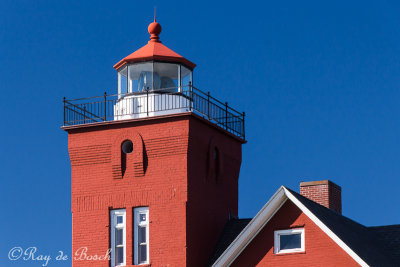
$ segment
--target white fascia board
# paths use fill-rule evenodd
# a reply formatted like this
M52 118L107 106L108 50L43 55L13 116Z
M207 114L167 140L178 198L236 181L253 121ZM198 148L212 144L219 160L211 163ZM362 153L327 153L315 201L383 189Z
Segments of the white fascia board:
M369 265L363 260L344 242L334 233L308 209L288 190L284 187L283 187L286 196L305 214L322 230L337 244L348 254L359 264L363 267L368 267Z
M280 208L284 204L287 199L283 185L279 189L262 208L256 215L240 233L224 252L216 261L211 267L222 267L229 266L240 254L253 239L257 235Z

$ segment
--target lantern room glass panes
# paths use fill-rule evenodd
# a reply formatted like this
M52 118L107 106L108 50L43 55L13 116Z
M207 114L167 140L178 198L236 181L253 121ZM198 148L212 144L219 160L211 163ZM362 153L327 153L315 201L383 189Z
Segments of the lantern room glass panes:
M159 79L156 79L159 77L154 77L153 70L153 64L154 63L150 62L148 63L144 63L132 64L128 66L129 78L128 76L129 81L128 86L129 84L129 89L128 87L129 92L143 92L147 90L147 89L152 90L154 85L153 79L154 80L155 79L156 80L155 84L157 87L157 83Z
M119 95L128 93L128 79L127 74L128 76L127 67L124 67L123 69L118 72L118 93Z
M192 71L189 69L183 66L181 66L181 82L182 90L188 90L189 81L192 85L193 84L192 77Z
M143 63L138 63L130 64L118 71L118 92L121 97L128 93L137 93L146 92L146 90L155 90L169 92L175 92L188 89L189 82L192 82L192 71L184 66L180 64L161 62L147 62Z
M154 65L154 75L160 80L159 82L159 86L154 88L155 89L160 89L164 91L177 91L177 89L179 85L179 69L180 65L176 64L168 63L163 63L155 62Z

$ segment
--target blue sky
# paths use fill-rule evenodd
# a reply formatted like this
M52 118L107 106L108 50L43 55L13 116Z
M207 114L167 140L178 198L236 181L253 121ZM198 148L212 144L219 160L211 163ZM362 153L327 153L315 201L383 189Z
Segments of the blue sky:
M0 4L0 104L2 117L0 152L1 172L0 203L3 214L0 221L1 248L1 262L7 262L8 266L41 266L37 263L6 260L7 254L13 246L36 246L44 254L56 255L59 249L71 255L70 170L67 146L67 134L60 129L62 122L62 97L73 98L100 95L104 92L116 93L117 77L112 65L148 42L147 27L153 17L153 7L157 5L157 18L163 28L160 38L164 44L197 64L193 84L247 113L246 134L248 141L243 148L239 203L241 217L252 217L282 184L298 191L300 181L330 179L343 187L343 214L367 226L400 223L398 190L400 186L399 102L400 96L400 3L396 1L193 1L17 1L2 0ZM70 266L70 262L52 262L51 266Z

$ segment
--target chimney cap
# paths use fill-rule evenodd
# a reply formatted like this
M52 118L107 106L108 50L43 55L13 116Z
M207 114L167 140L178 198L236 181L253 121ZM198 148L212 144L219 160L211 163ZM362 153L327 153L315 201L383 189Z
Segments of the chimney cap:
M322 180L318 181L314 181L302 182L300 183L300 187L309 186L326 185L330 184L338 187L341 188L340 186L329 180Z

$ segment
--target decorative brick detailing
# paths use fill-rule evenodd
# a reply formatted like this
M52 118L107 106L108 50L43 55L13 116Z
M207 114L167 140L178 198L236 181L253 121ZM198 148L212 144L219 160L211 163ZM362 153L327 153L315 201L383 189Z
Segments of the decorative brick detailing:
M132 172L134 176L143 176L145 171L144 168L144 155L147 151L144 151L144 144L141 135L137 132L131 129L124 131L115 137L112 147L112 175L114 179L120 179L124 177L126 173ZM126 140L131 140L133 144L134 148L132 154L123 155L121 149L121 144ZM133 168L131 171L131 167Z
M118 208L119 206L123 207L130 206L130 203L138 203L142 202L146 205L159 204L157 205L165 204L173 199L177 197L174 189L170 188L171 189L166 189L159 192L142 192L139 194L135 192L124 192L120 194L112 194L90 195L81 196L75 197L72 201L73 212L90 211L102 210L106 210L113 207Z
M300 187L300 194L319 204L336 211L341 214L342 212L341 189L341 187L332 182L328 180L323 180L321 181L305 182L301 182Z
M105 126L77 127L68 130L68 139L72 164L71 173L71 202L73 231L72 248L74 252L81 247L87 247L90 255L103 255L110 246L109 214L111 209L126 208L126 266L133 266L133 233L132 210L136 207L149 207L149 251L151 266L205 266L230 215L237 216L238 208L238 179L241 161L241 141L192 114L183 114L178 116L137 121L109 123ZM217 184L213 179L207 179L211 138L218 149L222 160ZM72 267L110 267L110 261L86 261L72 260ZM121 144L128 139L133 142L133 152L122 155ZM91 151L88 147L101 147L108 148L108 154Z
M185 145L185 140L186 142L188 138L187 134L183 136L174 136L159 138L157 138L146 140L146 149L148 156L153 158L158 157L165 157L170 155L171 153L175 155L180 154L187 154L187 145Z
M216 181L218 180L218 176L223 175L223 168L224 164L223 163L224 157L222 154L222 152L217 145L215 138L211 138L210 141L208 151L208 165L207 163L208 172L207 176L209 180L213 180ZM214 153L216 153L216 159L214 154Z
M69 152L70 156L71 166L77 166L97 164L101 164L110 162L111 158L111 145L106 144L104 145L95 145L79 147L70 148Z

